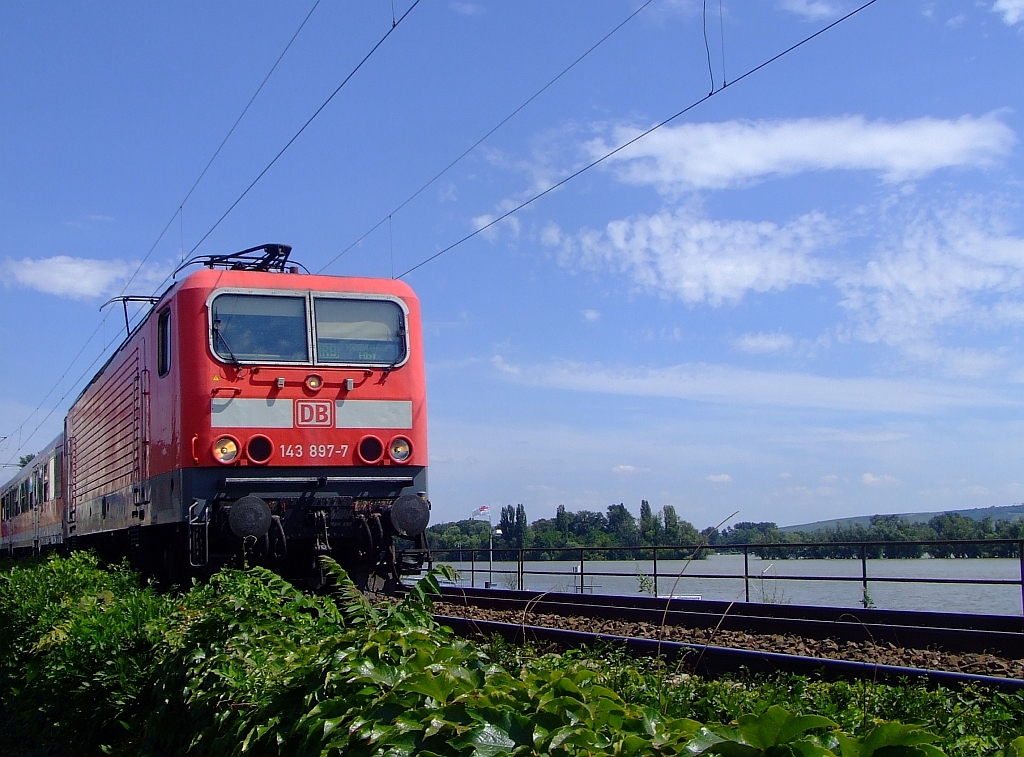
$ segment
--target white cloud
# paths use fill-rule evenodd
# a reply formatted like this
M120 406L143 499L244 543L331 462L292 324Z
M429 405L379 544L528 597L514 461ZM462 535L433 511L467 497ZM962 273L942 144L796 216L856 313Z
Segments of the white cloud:
M909 357L943 365L952 375L983 376L1003 364L1003 356L972 348L947 348L935 341L940 327L1019 324L1024 317L1024 239L1007 234L998 221L988 217L981 203L966 203L954 210L921 215L908 221L896 236L884 242L861 269L838 277L837 285L845 296L842 303L858 321L858 336L866 341L901 346Z
M821 481L825 483L835 483L839 481L839 476L835 474L829 474L821 478Z
M485 12L483 7L477 3L467 2L458 2L454 1L449 3L449 6L456 12L460 14L474 16L481 15Z
M901 345L904 354L919 361L936 365L948 376L971 378L982 378L992 374L1007 364L1007 358L998 352L989 352L972 348L956 348L944 347L933 342L913 342L913 343Z
M24 258L19 260L5 259L0 266L0 277L8 286L12 284L44 293L76 299L85 299L112 294L131 274L137 265L118 260L102 260L56 256L49 258L38 259Z
M540 237L542 244L548 247L556 247L562 242L562 235L560 227L555 222L549 222L542 230Z
M499 228L503 227L509 230L513 238L518 238L521 230L521 222L516 216L509 216L504 218L496 223L497 216L493 214L482 214L472 218L471 222L475 231L480 231L487 241L495 242L498 238L498 234Z
M861 481L866 485L870 486L889 485L897 483L898 479L890 475L886 475L876 476L869 472L865 472L861 477Z
M793 285L815 283L824 276L824 268L810 255L834 236L831 223L821 213L811 213L782 226L770 222L712 221L684 208L609 222L604 232L586 229L563 243L562 262L594 269L606 266L630 275L638 286L678 297L688 304L739 302L748 291L765 292L783 290Z
M1017 139L1013 131L993 114L980 117L964 116L955 120L924 118L894 123L857 116L779 121L732 121L663 127L608 159L619 168L619 176L628 183L656 186L660 191L673 194L687 190L729 188L773 176L785 176L811 171L838 170L877 171L886 182L898 182L921 177L944 167L988 167L1010 152ZM639 135L644 129L633 126L615 126L609 139L596 138L584 146L594 158Z
M731 476L727 474L713 474L706 477L709 482L716 483L730 483L732 480Z
M746 334L734 340L733 345L741 351L752 354L764 354L788 351L792 349L794 341L789 335L779 332L774 333L768 333Z
M996 0L992 8L993 11L1001 14L1005 23L1011 25L1024 22L1024 0Z
M632 474L637 473L639 469L636 466L625 464L615 466L611 469L613 473L620 474Z
M600 318L600 312L596 310L592 309L585 309L582 314L585 321L590 322L597 322Z
M510 364L499 355L492 359L493 366L511 380L550 388L618 395L663 397L740 406L798 407L853 411L920 414L937 412L957 407L1015 407L1018 402L986 390L930 381L875 378L838 378L791 372L757 372L721 365L687 364L663 368L613 367L568 361L522 367Z
M897 347L907 360L935 366L949 376L980 378L1004 369L1011 355L1008 347L988 349L948 342L955 329L970 327L998 328L1024 325L1024 237L1012 235L1002 217L1005 209L993 198L968 198L949 208L894 212L885 202L879 209L881 240L867 255L838 248L844 239L829 218L813 212L782 225L766 222L712 220L705 217L696 201L674 209L612 221L602 230L586 229L568 236L559 231L561 264L593 271L605 270L624 275L637 288L694 305L738 304L751 292L780 292L798 285L834 284L841 295L839 303L852 319L840 329L840 337ZM793 337L781 332L751 332L732 340L733 348L749 354L790 353L797 345Z
M820 0L781 0L779 4L782 9L798 15L808 21L815 21L830 18L838 14L841 9L837 4Z
M484 237L490 241L495 241L497 237L497 232L493 224L496 218L493 214L482 214L471 219L472 225L475 231L481 231Z

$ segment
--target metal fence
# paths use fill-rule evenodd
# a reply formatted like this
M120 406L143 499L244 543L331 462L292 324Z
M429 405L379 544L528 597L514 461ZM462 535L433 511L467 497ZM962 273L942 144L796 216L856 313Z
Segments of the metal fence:
M451 562L455 556L460 564L469 563L469 581L473 588L480 582L487 588L493 588L493 575L501 576L506 587L523 590L526 576L572 577L575 591L584 593L601 587L592 583L596 577L642 577L649 582L655 596L659 595L659 580L678 578L678 572L659 572L659 560L698 560L710 554L743 554L743 573L701 573L690 577L711 580L742 579L744 584L744 601L750 602L751 580L760 578L760 574L750 572L749 559L751 555L772 559L800 559L828 557L860 560L860 575L791 575L773 576L775 580L798 581L860 582L863 607L870 606L869 583L942 584L998 586L1016 586L1020 588L1022 612L1024 612L1024 540L1000 539L974 540L890 541L787 543L756 543L711 546L706 544L621 547L456 548L435 552L431 562ZM977 578L905 577L868 575L869 560L881 558L917 558L925 554L966 557L1016 557L1020 566L1019 577L1014 579ZM608 560L643 560L652 562L652 572L629 573L588 569L588 561L591 565ZM572 570L542 570L526 565L554 561L575 561ZM510 562L515 559L515 569L499 566L503 562Z

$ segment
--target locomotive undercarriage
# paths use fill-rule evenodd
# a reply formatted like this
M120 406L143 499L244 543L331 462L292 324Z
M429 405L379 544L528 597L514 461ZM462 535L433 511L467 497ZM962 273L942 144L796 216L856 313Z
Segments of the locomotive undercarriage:
M378 468L358 471L313 469L310 473L266 469L241 475L223 475L213 482L216 491L208 498L193 498L188 510L189 563L196 567L221 564L262 564L295 582L317 587L325 580L320 556L329 556L343 566L360 588L381 589L397 583L402 575L419 572L428 551L424 531L429 518L429 504L425 495L425 470L401 470L402 476L381 475Z
M307 491L296 494L256 492L235 498L226 493L209 501L196 500L190 508L189 527L189 562L192 567L251 564L266 565L292 581L305 583L316 589L325 579L319 557L328 555L342 565L361 588L378 589L398 581L401 576L418 572L426 556L426 543L424 533L410 534L395 526L403 516L395 512L396 508L428 510L425 498L408 494L397 498L360 498L327 492Z
M425 530L429 517L425 468L406 468L398 470L362 469L214 469L190 469L152 480L143 488L149 500L135 506L129 517L138 517L126 528L88 533L88 527L71 533L72 546L93 547L113 561L128 556L135 567L167 584L183 583L191 576L208 575L225 566L264 565L299 585L317 588L326 580L320 556L329 556L341 564L361 589L388 590L404 575L418 573L428 556Z

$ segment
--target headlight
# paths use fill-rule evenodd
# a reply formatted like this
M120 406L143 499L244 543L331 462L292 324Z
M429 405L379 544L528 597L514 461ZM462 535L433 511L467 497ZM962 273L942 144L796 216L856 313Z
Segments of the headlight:
M405 462L411 457L411 443L406 439L401 437L397 437L391 441L389 448L389 455L392 460L396 462Z
M214 458L221 464L229 464L233 462L237 459L239 452L239 444L233 437L222 437L215 442L212 450Z
M319 391L323 385L323 380L321 376L316 374L311 374L306 377L304 384L308 390L314 392Z

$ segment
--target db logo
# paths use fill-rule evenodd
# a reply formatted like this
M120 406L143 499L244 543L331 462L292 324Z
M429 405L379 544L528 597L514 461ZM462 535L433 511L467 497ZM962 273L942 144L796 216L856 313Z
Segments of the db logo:
M298 400L296 404L296 425L300 427L333 427L334 423L333 415L334 401L312 400Z

